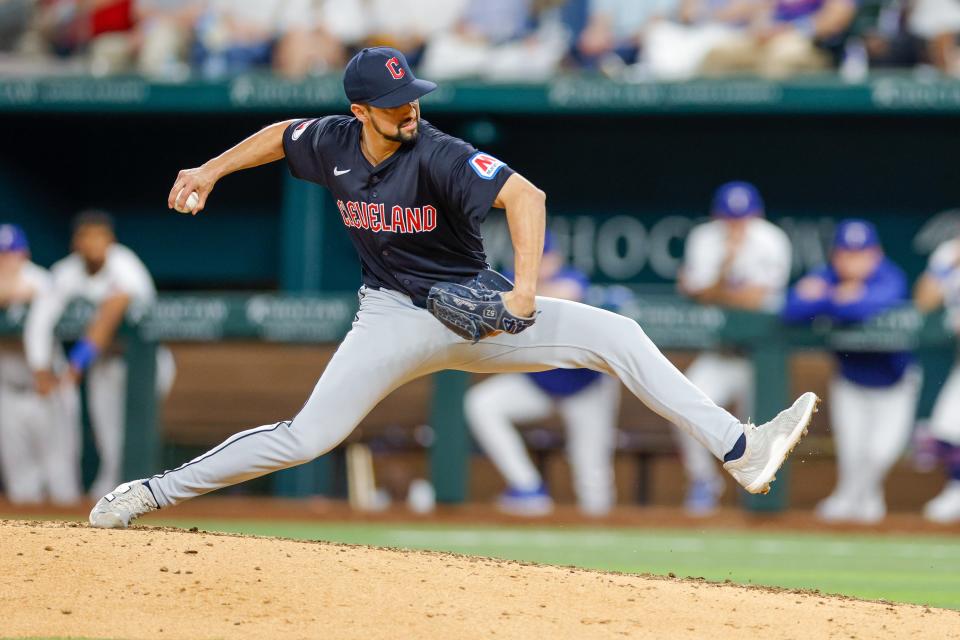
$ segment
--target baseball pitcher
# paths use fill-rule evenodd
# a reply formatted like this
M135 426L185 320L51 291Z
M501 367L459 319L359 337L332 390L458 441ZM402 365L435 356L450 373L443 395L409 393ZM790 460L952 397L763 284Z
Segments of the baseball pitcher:
M705 445L749 492L766 492L778 468L806 430L819 399L809 392L764 426L745 425L711 401L670 364L632 319L571 301L535 296L545 230L545 194L499 159L440 131L421 117L419 99L437 86L415 77L401 52L386 47L360 51L347 65L343 82L352 115L289 120L271 125L199 167L180 171L170 191L168 206L195 214L203 209L217 181L228 174L285 158L293 175L328 188L361 261L363 282L358 317L297 416L239 433L202 456L150 478L122 484L99 501L89 516L94 527L124 527L138 515L264 474L312 460L339 444L381 399L407 381L445 369L485 373L541 371L556 368L586 368L617 377L644 402ZM488 269L479 225L491 208L504 209L514 248L515 283Z

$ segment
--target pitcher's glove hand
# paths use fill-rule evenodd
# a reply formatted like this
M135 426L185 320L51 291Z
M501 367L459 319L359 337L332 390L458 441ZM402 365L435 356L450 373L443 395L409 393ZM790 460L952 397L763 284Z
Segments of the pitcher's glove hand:
M441 322L456 334L475 343L483 339L502 332L517 334L534 324L536 315L527 318L516 316L506 309L501 296L501 291L488 288L482 280L474 280L466 285L448 282L438 283L430 289L427 299L427 309Z

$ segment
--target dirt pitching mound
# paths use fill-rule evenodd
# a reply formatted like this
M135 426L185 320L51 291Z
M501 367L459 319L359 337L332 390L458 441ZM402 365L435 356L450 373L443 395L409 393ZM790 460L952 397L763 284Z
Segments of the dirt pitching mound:
M443 638L692 638L717 640L751 638L960 638L960 614L951 611L869 602L805 593L525 564L445 554L150 528L101 532L76 523L0 521L0 637L40 636L124 639L205 638Z

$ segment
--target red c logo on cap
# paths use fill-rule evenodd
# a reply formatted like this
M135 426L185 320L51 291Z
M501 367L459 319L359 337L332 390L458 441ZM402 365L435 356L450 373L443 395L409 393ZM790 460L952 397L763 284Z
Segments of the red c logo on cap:
M405 75L405 69L401 66L397 57L391 57L386 63L386 67L393 78L398 80L403 78Z

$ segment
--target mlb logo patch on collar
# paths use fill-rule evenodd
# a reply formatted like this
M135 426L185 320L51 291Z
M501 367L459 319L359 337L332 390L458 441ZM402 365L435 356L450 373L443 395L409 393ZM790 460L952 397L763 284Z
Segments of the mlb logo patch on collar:
M492 180L505 165L503 162L486 153L481 152L477 152L469 158L468 162L471 167L478 176L486 180Z

